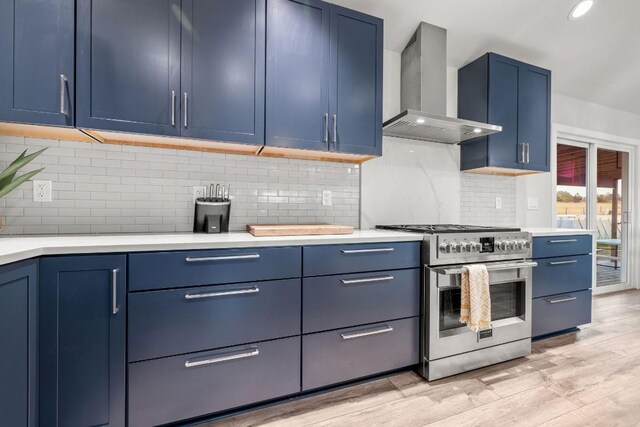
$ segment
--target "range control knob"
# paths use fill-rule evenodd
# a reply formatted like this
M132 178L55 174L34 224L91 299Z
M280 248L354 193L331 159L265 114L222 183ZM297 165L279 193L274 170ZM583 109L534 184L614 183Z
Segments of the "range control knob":
M450 244L452 253L459 253L462 251L462 247L460 243L454 241Z
M451 248L449 244L447 243L441 243L439 247L441 253L451 253Z
M524 248L524 242L523 240L519 240L515 242L516 249L519 250L523 250Z
M472 242L471 245L471 252L480 252L482 249L482 244L478 242Z
M500 251L504 251L508 249L508 242L503 240L497 242L497 246Z
M461 252L471 252L471 248L472 248L471 244L468 242L463 242L460 244L461 250Z
M526 249L530 249L531 247L531 241L529 240L525 240L524 242L524 246Z

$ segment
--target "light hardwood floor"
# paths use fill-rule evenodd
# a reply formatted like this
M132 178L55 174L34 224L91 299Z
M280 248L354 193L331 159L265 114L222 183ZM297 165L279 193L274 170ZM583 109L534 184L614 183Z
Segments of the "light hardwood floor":
M205 424L206 427L239 426L453 426L640 426L640 290L594 297L593 323L584 327L581 331L534 343L531 356L428 383L413 372L405 372L374 381L331 392L266 408Z

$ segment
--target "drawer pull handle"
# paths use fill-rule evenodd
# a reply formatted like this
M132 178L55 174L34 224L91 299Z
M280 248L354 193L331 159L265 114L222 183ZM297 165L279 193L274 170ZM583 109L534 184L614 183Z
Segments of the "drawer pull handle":
M205 365L218 363L226 361L241 359L258 356L259 354L259 349L254 349L253 351L247 352L211 359L202 360L196 361L185 361L185 367L189 368L194 367Z
M341 279L341 282L346 285L351 284L367 283L393 280L395 276L384 276L380 277L365 278L359 279Z
M237 295L258 293L260 288L256 287L251 287L253 288L241 289L237 290L221 291L208 293L192 294L186 294L184 298L187 300L195 299L210 298L215 297Z
M371 253L386 252L390 252L394 251L394 248L375 248L373 249L358 249L348 250L344 249L340 251L343 253L346 254L350 254Z
M117 304L117 276L119 272L119 268L117 268L112 270L112 314L117 314L119 310L119 308Z
M549 262L548 264L553 266L558 265L560 265L573 264L578 262L578 260L566 260L568 261L563 261Z
M552 244L567 243L573 243L579 241L576 239L564 239L560 240L551 240L548 242Z
M232 260L253 259L257 259L261 256L258 254L248 254L246 255L220 256L212 257L204 257L200 258L188 257L186 258L186 262L208 262L213 261Z
M557 300L547 300L548 303L553 304L562 303L577 300L577 297L567 297L569 298L565 298Z
M386 326L384 328L366 332L346 333L342 333L340 334L343 340L347 340L374 335L391 332L393 331L393 327Z

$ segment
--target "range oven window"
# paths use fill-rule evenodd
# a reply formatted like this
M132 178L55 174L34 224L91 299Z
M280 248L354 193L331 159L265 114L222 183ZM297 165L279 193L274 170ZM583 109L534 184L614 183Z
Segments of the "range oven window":
M492 321L516 317L522 317L524 314L524 282L520 281L496 284L490 285ZM439 325L441 331L467 326L459 321L460 315L461 291L459 288L440 290Z

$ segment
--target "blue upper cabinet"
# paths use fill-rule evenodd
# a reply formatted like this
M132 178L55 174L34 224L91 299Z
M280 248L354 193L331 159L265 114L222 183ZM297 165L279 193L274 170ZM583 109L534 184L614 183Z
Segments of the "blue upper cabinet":
M266 145L316 150L327 150L329 138L329 36L330 4L316 0L267 0L267 70L266 97L267 101L266 114Z
M197 138L262 145L264 140L265 56L265 0L182 0L182 49L181 74L182 136Z
M74 256L45 258L40 261L39 308L39 424L47 426L125 426L126 315L126 255L99 255L95 256Z
M179 135L180 102L180 4L180 0L84 0L77 3L77 92L77 126L82 128L99 129L166 135Z
M363 155L382 155L382 91L383 23L381 19L316 0L268 0L267 13L267 70L266 145Z
M67 126L73 126L74 108L74 4L74 0L0 0L0 55L3 59L0 66L0 120L36 124Z
M331 47L330 92L331 150L336 152L378 156L382 154L382 80L383 58L383 20L338 6L331 5Z
M487 53L459 70L458 83L458 114L460 118L490 123L502 126L502 132L461 144L461 170L475 170L485 168L494 168L520 170L522 174L531 171L548 172L550 167L550 117L551 95L551 72L547 70L492 53Z
M37 260L0 267L0 335L1 339L0 360L0 425L7 426L35 427L37 425L36 388L36 342L37 326L36 322L37 292Z

